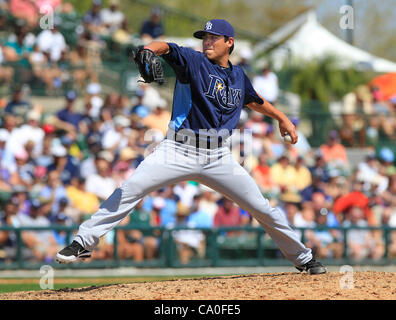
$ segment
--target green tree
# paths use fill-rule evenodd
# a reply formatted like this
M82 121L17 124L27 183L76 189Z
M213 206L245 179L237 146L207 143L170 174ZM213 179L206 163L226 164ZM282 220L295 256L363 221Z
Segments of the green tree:
M312 133L309 139L312 146L317 147L326 140L327 132L336 126L334 119L330 116L328 107L330 102L339 101L348 93L355 90L358 85L366 83L371 79L370 73L362 72L352 69L340 69L337 65L337 60L333 57L324 58L326 59L296 63L280 71L280 77L283 81L283 90L287 90L295 93L299 95L301 99L301 109L300 116L310 122Z
M306 4L306 0L302 1L286 0L281 1L277 0L249 0L245 1L237 0L223 0L219 1L207 0L194 1L176 0L162 0L158 3L165 4L170 7L179 9L185 12L207 19L217 18L226 19L237 29L241 29L263 38L287 22L312 7Z
M352 91L360 84L367 83L371 75L365 72L361 72L351 68L345 69L340 69L337 65L337 60L333 57L329 56L323 59L310 61L303 63L294 64L281 71L287 73L289 81L286 85L287 89L299 95L304 103L311 100L320 101L323 105L323 111L327 111L327 104L332 101L340 100L346 94Z

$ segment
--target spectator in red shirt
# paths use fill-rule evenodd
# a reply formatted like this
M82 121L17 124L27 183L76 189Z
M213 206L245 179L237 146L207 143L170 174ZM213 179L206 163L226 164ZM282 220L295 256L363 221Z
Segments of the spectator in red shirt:
M348 166L348 160L345 147L339 143L339 136L337 131L331 130L329 134L327 143L320 146L320 150L326 163L333 163L337 165L344 166Z
M260 189L263 193L276 193L279 191L278 188L274 182L273 182L270 171L270 167L268 164L268 158L267 154L263 153L259 156L257 166L253 168L252 173L253 178L255 179Z
M241 224L241 217L240 212L237 206L234 205L233 201L232 201L227 198L223 197L222 202L222 204L220 205L218 210L215 215L214 220L214 225L215 227L222 226L240 226Z
M237 206L232 201L225 197L223 197L219 206L219 208L214 217L214 227L237 226L241 226L249 223L249 219L244 218L241 214L241 212ZM231 231L227 232L227 236L235 236L239 235L243 231Z

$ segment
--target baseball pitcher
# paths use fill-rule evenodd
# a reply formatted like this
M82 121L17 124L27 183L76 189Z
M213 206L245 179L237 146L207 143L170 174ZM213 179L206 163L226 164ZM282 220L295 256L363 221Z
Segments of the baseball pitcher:
M137 48L134 54L134 59L145 82L156 82L162 84L164 79L160 56L171 66L176 75L172 113L167 136L145 159L128 179L103 203L98 211L88 220L81 224L73 242L56 255L57 262L66 263L89 257L102 236L119 224L121 220L127 216L141 199L149 193L162 187L182 181L193 180L206 185L231 199L255 218L272 238L287 259L300 271L305 271L311 274L326 273L326 268L319 262L314 260L310 249L304 246L290 227L283 213L277 208L270 206L268 199L264 198L252 177L234 158L228 145L232 131L236 127L240 117L241 110L245 106L277 120L282 137L288 135L291 143L295 144L298 138L295 127L287 117L255 92L250 81L241 68L230 63L229 57L234 47L234 29L226 20L214 19L206 23L204 29L195 32L194 37L202 39L203 53L172 43L156 41L144 47Z

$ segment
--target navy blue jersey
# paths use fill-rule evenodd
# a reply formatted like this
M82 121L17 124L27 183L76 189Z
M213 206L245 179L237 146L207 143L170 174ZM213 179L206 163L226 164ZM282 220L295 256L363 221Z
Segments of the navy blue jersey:
M189 48L182 47L172 43L168 43L171 51L167 54L162 56L167 63L172 67L176 74L176 83L174 93L172 115L169 127L177 132L182 129L191 129L198 135L200 129L211 130L215 129L219 136L226 136L223 134L226 130L228 135L232 135L232 130L237 126L243 106L251 102L256 102L262 104L263 100L258 96L241 67L237 66L233 66L230 61L228 68L224 68L211 61L202 53ZM218 132L223 129L222 133Z

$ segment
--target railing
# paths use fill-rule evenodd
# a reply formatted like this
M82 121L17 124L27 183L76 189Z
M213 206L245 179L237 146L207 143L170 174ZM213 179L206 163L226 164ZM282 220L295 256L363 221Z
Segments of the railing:
M22 254L24 246L21 234L25 231L42 231L49 230L66 232L65 242L70 244L74 231L78 230L78 226L65 226L56 225L48 227L23 227L19 228L7 227L0 227L0 231L15 232L17 247L16 257L13 261L5 262L0 262L0 269L36 269L44 264L49 264L59 268L70 268L74 269L93 268L140 267L165 267L169 268L192 267L254 266L282 266L291 264L282 255L278 248L261 227L243 226L239 227L205 228L196 228L176 227L171 229L160 227L152 227L138 228L131 226L119 226L114 229L113 240L113 255L111 260L94 260L65 265L60 265L54 262L48 263L41 261L25 261ZM326 265L342 265L346 264L355 265L388 265L396 263L395 257L389 255L389 248L391 244L391 233L396 232L396 228L387 226L375 227L353 227L294 228L302 233L301 241L305 242L307 230L339 230L342 235L343 252L341 258L327 259L321 259ZM119 243L117 233L128 230L152 231L156 230L160 231L158 253L154 259L136 262L131 259L120 259L118 247ZM352 230L381 231L385 250L382 258L374 260L367 258L360 260L353 260L348 253L347 233ZM181 263L176 242L176 232L185 230L203 233L205 241L204 253L200 255L196 253L187 263Z

